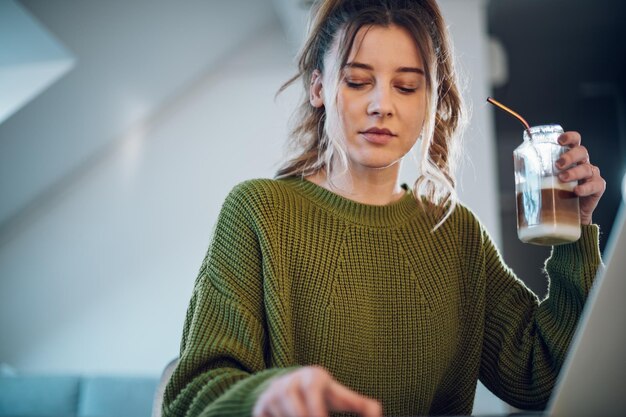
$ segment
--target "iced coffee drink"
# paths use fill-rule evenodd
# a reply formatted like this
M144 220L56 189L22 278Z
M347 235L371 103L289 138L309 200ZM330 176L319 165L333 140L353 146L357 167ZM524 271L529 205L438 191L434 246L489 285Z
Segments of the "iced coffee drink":
M560 170L556 168L555 163L569 148L559 145L557 139L564 131L559 125L547 125L533 127L524 132L524 143L514 151L515 176L517 200L517 218L518 236L521 241L539 245L555 245L572 242L578 240L580 236L580 220L578 196L573 191L578 182L562 182L558 177Z

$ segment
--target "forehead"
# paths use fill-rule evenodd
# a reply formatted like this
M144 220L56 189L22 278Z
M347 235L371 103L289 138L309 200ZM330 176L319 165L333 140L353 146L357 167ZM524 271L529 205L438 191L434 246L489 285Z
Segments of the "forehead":
M352 48L348 56L348 62L356 61L377 64L386 67L423 67L421 55L415 39L407 29L394 25L388 27L378 26L365 26L360 28L356 34Z

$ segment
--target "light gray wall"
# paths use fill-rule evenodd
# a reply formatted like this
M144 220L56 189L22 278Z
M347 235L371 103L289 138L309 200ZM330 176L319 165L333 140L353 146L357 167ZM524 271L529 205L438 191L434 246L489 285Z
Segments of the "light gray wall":
M464 94L468 107L470 118L464 140L464 157L462 169L459 175L459 194L462 201L474 210L491 234L496 243L500 244L500 230L496 151L494 132L493 110L486 102L486 98L491 94L490 79L490 58L488 54L487 18L486 13L486 0L442 0L440 4L449 25L455 47L462 78L466 87Z
M270 28L256 34L255 39L196 85L147 125L137 124L121 139L118 147L53 200L0 249L0 326L3 335L0 350L0 359L23 371L119 372L156 373L178 350L183 319L194 280L222 200L235 183L250 177L272 176L280 156L294 93L289 92L274 102L273 97L280 84L291 75L290 62L279 28Z
M104 149L139 121L149 117L228 55L262 28L270 24L277 24L270 0L187 0L183 2L164 0L100 1L55 0L50 1L22 0L22 6L46 27L77 58L72 70L31 102L0 125L0 211L0 233L6 232L7 223L14 223L64 187L67 182L92 166ZM33 48L29 43L17 47Z

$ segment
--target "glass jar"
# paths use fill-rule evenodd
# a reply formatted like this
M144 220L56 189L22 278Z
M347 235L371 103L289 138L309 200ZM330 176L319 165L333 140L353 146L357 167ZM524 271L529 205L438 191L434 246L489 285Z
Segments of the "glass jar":
M564 132L560 125L544 125L532 127L523 134L523 143L513 152L514 162L518 237L522 242L546 246L568 243L578 240L581 234L580 225L579 198L573 191L578 181L562 182L557 176L561 172L554 164L569 148L558 143L558 137Z

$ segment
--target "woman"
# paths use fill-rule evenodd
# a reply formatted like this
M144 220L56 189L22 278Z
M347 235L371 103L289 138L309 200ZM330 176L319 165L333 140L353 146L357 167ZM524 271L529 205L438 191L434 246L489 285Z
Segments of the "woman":
M604 189L604 182L575 132L564 133L559 140L571 147L560 162L565 169L562 180L578 180L583 234L579 242L555 247L545 266L551 280L549 297L541 302L504 264L493 243L474 215L455 200L453 164L463 114L445 24L434 0L331 0L315 4L309 36L300 56L299 74L282 88L300 77L310 95L302 105L300 122L292 134L298 154L280 170L276 180L250 180L235 187L223 205L211 243L197 279L183 331L180 360L165 393L165 416L230 415L279 416L323 416L331 412L349 412L367 415L470 414L478 378L501 399L521 408L539 409L545 407L600 261L597 226L591 224L591 216ZM412 190L398 183L400 161L419 140L423 154L419 178Z

